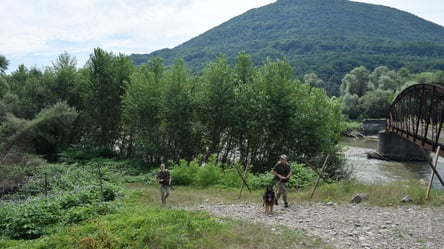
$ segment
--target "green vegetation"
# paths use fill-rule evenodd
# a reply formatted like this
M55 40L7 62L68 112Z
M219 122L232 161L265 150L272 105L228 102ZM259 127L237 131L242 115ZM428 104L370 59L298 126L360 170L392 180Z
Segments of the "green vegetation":
M328 177L338 178L337 173L341 173L342 160L337 146L343 126L340 103L328 97L325 91L312 84L304 84L294 78L292 68L286 60L266 60L260 68L253 66L250 55L239 53L236 65L232 67L223 55L207 65L200 76L190 75L184 62L179 60L170 68L166 68L161 59L156 58L139 67L132 64L128 57L107 52L97 47L84 69L75 69L75 61L66 53L62 54L54 64L43 72L36 69L29 70L22 66L10 75L0 75L7 87L0 99L0 151L5 163L9 165L21 163L26 153L37 153L52 161L60 160L63 153L69 150L79 150L91 155L138 160L156 166L163 160L171 160L177 164L181 159L188 162L200 157L199 165L206 163L211 155L217 155L217 160L225 164L232 164L237 160L245 167L250 164L253 172L265 172L273 165L280 154L285 153L295 162L301 163L308 157L315 166L329 154L332 159Z
M44 69L27 68L23 65L7 76L8 59L0 55L0 205L0 248L261 248L262 243L280 248L294 247L295 240L301 248L329 248L321 242L301 232L281 228L277 234L260 225L211 217L208 213L159 208L157 190L152 183L159 164L166 161L175 185L173 206L200 204L205 200L233 201L242 182L240 175L244 175L251 192L243 191L242 200L259 203L263 188L271 183L270 169L281 153L288 154L294 175L289 183L291 199L298 201L347 202L357 193L365 192L370 194L368 202L375 205L399 205L399 198L408 194L420 205L443 205L442 193L433 189L430 199L425 199L425 187L412 184L369 185L351 181L339 143L342 131L358 128L358 122L366 118L381 118L396 95L412 83L443 82L444 31L441 27L396 10L343 0L280 0L274 4L250 11L174 49L155 52L147 57L116 55L98 48L94 50L85 66L79 69L74 58L63 52L51 66ZM329 183L322 181L314 196L310 198L311 188L317 177L314 171L320 168L328 155L328 167L323 176ZM368 25L368 20L375 20L374 25Z
M252 189L250 193L245 187L241 196L239 192L240 178L229 169L223 170L215 164L201 167L178 165L172 166L171 172L173 179L180 180L183 175L193 175L189 186L175 185L169 203L174 208L168 209L160 207L158 188L153 179L158 169L141 169L123 177L131 166L131 162L125 161L95 160L83 165L75 164L48 164L31 172L32 177L23 191L7 196L8 200L1 203L0 216L0 248L7 248L249 248L269 248L262 246L271 244L278 248L299 245L299 248L330 248L319 239L308 235L303 232L282 227L274 232L267 226L211 216L205 211L187 211L179 207L198 205L206 202L217 203L235 203L240 201L260 205L263 187L270 182L271 175L257 175L249 173L246 178ZM306 181L303 187L290 183L289 198L296 203L309 201L318 202L348 202L357 193L369 193L369 199L365 201L371 205L411 205L398 202L403 195L412 195L415 204L429 206L442 206L444 202L442 192L433 189L429 200L425 198L425 186L415 183L400 182L384 185L370 185L352 181L328 184L322 181L312 199L310 196L315 179L313 173L305 179L300 173L310 171L293 164L293 169L298 171L295 176ZM101 192L100 183L102 179L106 190ZM219 179L210 183L206 178ZM237 185L228 180L233 177ZM129 179L131 183L121 182Z

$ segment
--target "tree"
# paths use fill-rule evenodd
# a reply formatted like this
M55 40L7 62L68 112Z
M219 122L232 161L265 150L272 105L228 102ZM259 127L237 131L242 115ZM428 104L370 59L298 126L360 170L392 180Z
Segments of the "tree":
M235 72L235 81L238 82L234 90L235 95L234 116L232 121L232 125L229 129L230 133L230 138L223 155L224 161L231 155L239 155L239 158L243 165L247 165L249 159L255 156L263 144L261 144L263 137L258 134L263 134L263 127L261 122L262 116L263 93L262 95L260 86L257 81L257 71L252 62L251 56L245 53L238 53L237 62L234 68Z
M9 61L4 56L0 55L0 74L4 74L7 69L8 69Z
M294 95L296 86L292 74L292 69L287 61L283 60L275 62L269 60L259 69L258 76L258 83L261 87L263 92L263 101L261 104L261 112L262 116L260 122L262 122L264 133L260 135L263 136L263 145L259 155L264 163L261 167L265 167L271 163L270 160L274 161L280 153L285 153L289 154L289 137L292 137L293 128L291 120L297 112Z
M135 157L142 157L147 161L152 163L159 162L162 155L160 151L161 141L161 135L160 131L161 125L161 110L162 106L160 85L156 83L154 72L150 71L146 64L142 64L139 68L135 69L130 76L130 81L124 85L125 93L122 97L122 109L123 117L122 121L126 136L123 138L123 144L126 144L127 148L126 152L128 156Z
M340 89L342 94L348 93L352 95L355 94L359 97L363 96L368 89L369 72L368 71L365 67L361 66L360 67L354 68L350 73L346 74L342 80L342 85L341 83Z
M12 73L8 80L10 94L17 94L18 100L17 106L13 109L15 110L14 115L20 118L31 120L43 108L47 108L53 104L48 97L49 93L46 83L46 79L42 71L36 68L27 69L24 65L20 65L16 71Z
M86 78L83 83L82 92L81 91L83 104L81 108L82 114L83 141L93 147L101 150L110 152L114 150L116 144L121 137L121 129L120 125L121 113L121 97L124 93L124 83L129 81L129 77L134 67L128 56L120 55L117 56L110 52L106 52L100 48L96 48L86 64Z
M188 74L187 68L183 60L178 60L166 74L162 96L162 125L163 137L162 148L164 157L171 159L178 163L181 158L190 161L203 149L200 148L201 134L199 134L199 127L195 125L195 115L194 113L195 107L193 99L194 94L193 89L194 82L190 78Z
M308 84L311 87L309 88L314 88L314 87L318 88L322 88L324 87L324 83L323 80L318 77L316 73L310 73L305 75L304 76L304 83Z
M343 113L349 118L347 119L355 120L359 119L361 116L362 112L360 104L359 98L356 94L352 95L350 93L346 93L342 98L342 113Z
M58 57L56 61L52 63L53 67L50 71L52 79L48 83L50 89L51 95L55 102L62 101L66 101L68 105L79 108L80 106L80 79L79 74L76 67L77 61L75 57L71 57L66 51Z
M212 62L204 69L199 91L196 101L198 110L197 110L199 122L205 127L204 142L208 149L207 155L220 152L222 148L221 140L224 138L228 127L230 127L234 116L233 108L235 104L235 94L234 90L236 86L232 69L224 56L220 56L215 62Z
M362 106L362 114L363 118L384 118L386 114L389 109L394 96L393 97L394 91L392 90L376 89L375 91L371 91L367 94L360 98L360 106Z
M73 130L73 124L78 115L76 111L63 102L60 102L51 107L42 109L32 120L19 119L9 112L4 122L0 126L0 137L2 142L0 145L0 154L5 155L11 152L14 148L21 147L21 151L33 151L39 154L51 157L71 144L71 137Z
M376 68L375 68L373 72L369 75L369 90L374 90L378 89L387 90L391 90L395 91L396 87L397 73L394 71L385 66L380 66Z

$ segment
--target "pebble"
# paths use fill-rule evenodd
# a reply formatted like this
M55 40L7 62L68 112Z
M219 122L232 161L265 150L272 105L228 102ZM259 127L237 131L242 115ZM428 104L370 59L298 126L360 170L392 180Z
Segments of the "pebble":
M228 217L270 225L271 231L278 232L277 225L287 226L292 229L304 231L310 235L318 237L335 248L347 249L364 248L380 249L405 248L412 249L419 248L444 249L444 209L439 207L403 206L392 206L384 207L372 206L365 203L358 204L344 203L294 203L289 208L275 207L272 215L265 215L261 204L250 203L228 204L207 202L190 209L206 210L215 216Z

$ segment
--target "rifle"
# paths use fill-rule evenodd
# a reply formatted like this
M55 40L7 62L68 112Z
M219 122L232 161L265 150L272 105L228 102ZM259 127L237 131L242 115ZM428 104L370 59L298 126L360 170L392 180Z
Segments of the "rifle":
M172 185L173 184L165 184L165 185L170 187L170 189L174 191L174 189Z

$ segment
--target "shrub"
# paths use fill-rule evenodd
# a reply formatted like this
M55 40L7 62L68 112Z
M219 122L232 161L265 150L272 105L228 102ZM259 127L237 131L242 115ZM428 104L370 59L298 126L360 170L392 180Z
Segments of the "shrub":
M46 227L53 225L60 220L61 216L60 207L56 202L48 202L41 200L31 200L20 204L16 203L8 203L2 205L2 210L0 213L0 233L14 239L34 239L44 235Z
M181 160L179 165L175 165L170 171L174 186L175 185L181 185L186 186L193 185L196 175L200 168L200 167L196 161L193 161L189 163L183 160Z

